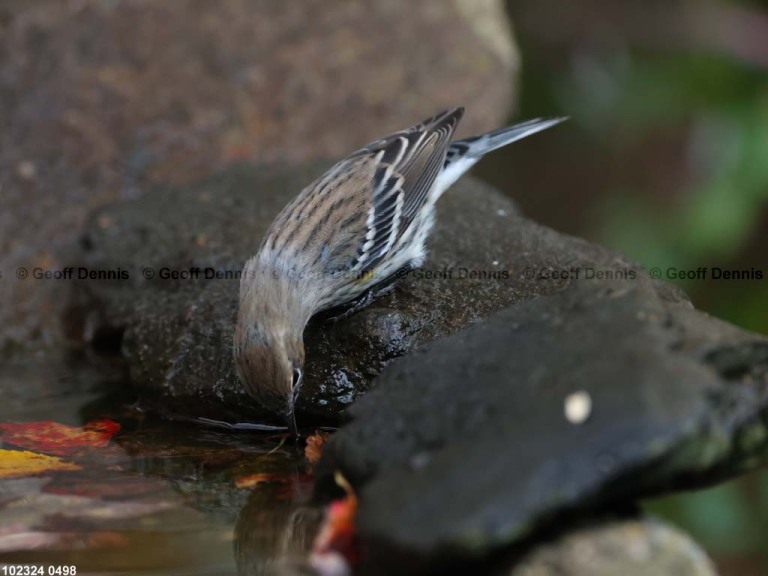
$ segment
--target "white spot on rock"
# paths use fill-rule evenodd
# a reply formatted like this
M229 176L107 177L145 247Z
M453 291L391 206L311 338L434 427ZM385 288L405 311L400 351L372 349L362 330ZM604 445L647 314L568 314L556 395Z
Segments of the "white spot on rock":
M564 404L564 412L567 421L576 425L584 423L590 416L592 409L592 402L591 397L587 391L577 391L566 396Z

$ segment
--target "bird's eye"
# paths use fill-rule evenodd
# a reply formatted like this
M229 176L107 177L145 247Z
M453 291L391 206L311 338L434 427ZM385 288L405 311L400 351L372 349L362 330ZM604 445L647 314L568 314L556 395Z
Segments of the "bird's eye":
M298 368L294 368L293 373L292 387L295 389L299 384L302 378L302 373L301 369Z

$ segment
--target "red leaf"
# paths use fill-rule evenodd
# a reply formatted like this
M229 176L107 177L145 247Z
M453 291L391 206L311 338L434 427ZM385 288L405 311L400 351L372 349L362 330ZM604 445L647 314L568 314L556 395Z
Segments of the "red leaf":
M341 554L350 565L358 562L358 551L355 521L358 505L357 498L348 482L343 477L340 472L336 472L336 481L347 493L344 498L333 501L328 507L325 520L313 544L312 556L321 558L326 555Z
M106 447L115 433L120 430L120 425L113 421L104 419L91 422L81 428L49 421L18 423L9 422L0 424L0 429L3 433L2 442L17 447L55 456L70 456L80 450Z

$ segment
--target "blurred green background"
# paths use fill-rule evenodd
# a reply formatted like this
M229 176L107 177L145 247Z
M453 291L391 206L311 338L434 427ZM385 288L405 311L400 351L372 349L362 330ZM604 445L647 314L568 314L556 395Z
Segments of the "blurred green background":
M768 7L766 2L599 0L565 3L552 0L508 1L508 8L523 55L522 93L517 117L571 115L571 122L557 130L487 157L477 174L510 190L509 181L517 182L515 198L526 214L549 226L618 249L648 268L659 267L664 277L685 289L697 307L751 330L768 333L768 156ZM768 472L763 471L713 489L669 497L648 503L647 508L683 527L705 546L723 575L768 574ZM762 272L763 280L712 280L713 267ZM668 278L667 269L695 270L707 266L707 278L682 281Z

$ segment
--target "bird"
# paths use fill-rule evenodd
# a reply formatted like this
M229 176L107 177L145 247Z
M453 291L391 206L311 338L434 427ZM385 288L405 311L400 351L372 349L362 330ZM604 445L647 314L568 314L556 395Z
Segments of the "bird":
M443 111L419 123L368 144L338 162L308 186L279 213L267 231L255 255L246 261L240 276L239 303L233 341L235 370L246 391L265 409L283 418L291 435L298 436L294 409L302 385L305 355L303 333L310 318L324 311L344 309L342 317L360 310L411 270L422 266L426 256L426 242L435 221L435 203L445 191L487 153L563 122L566 118L533 119L470 138L451 141L465 109L458 107Z

